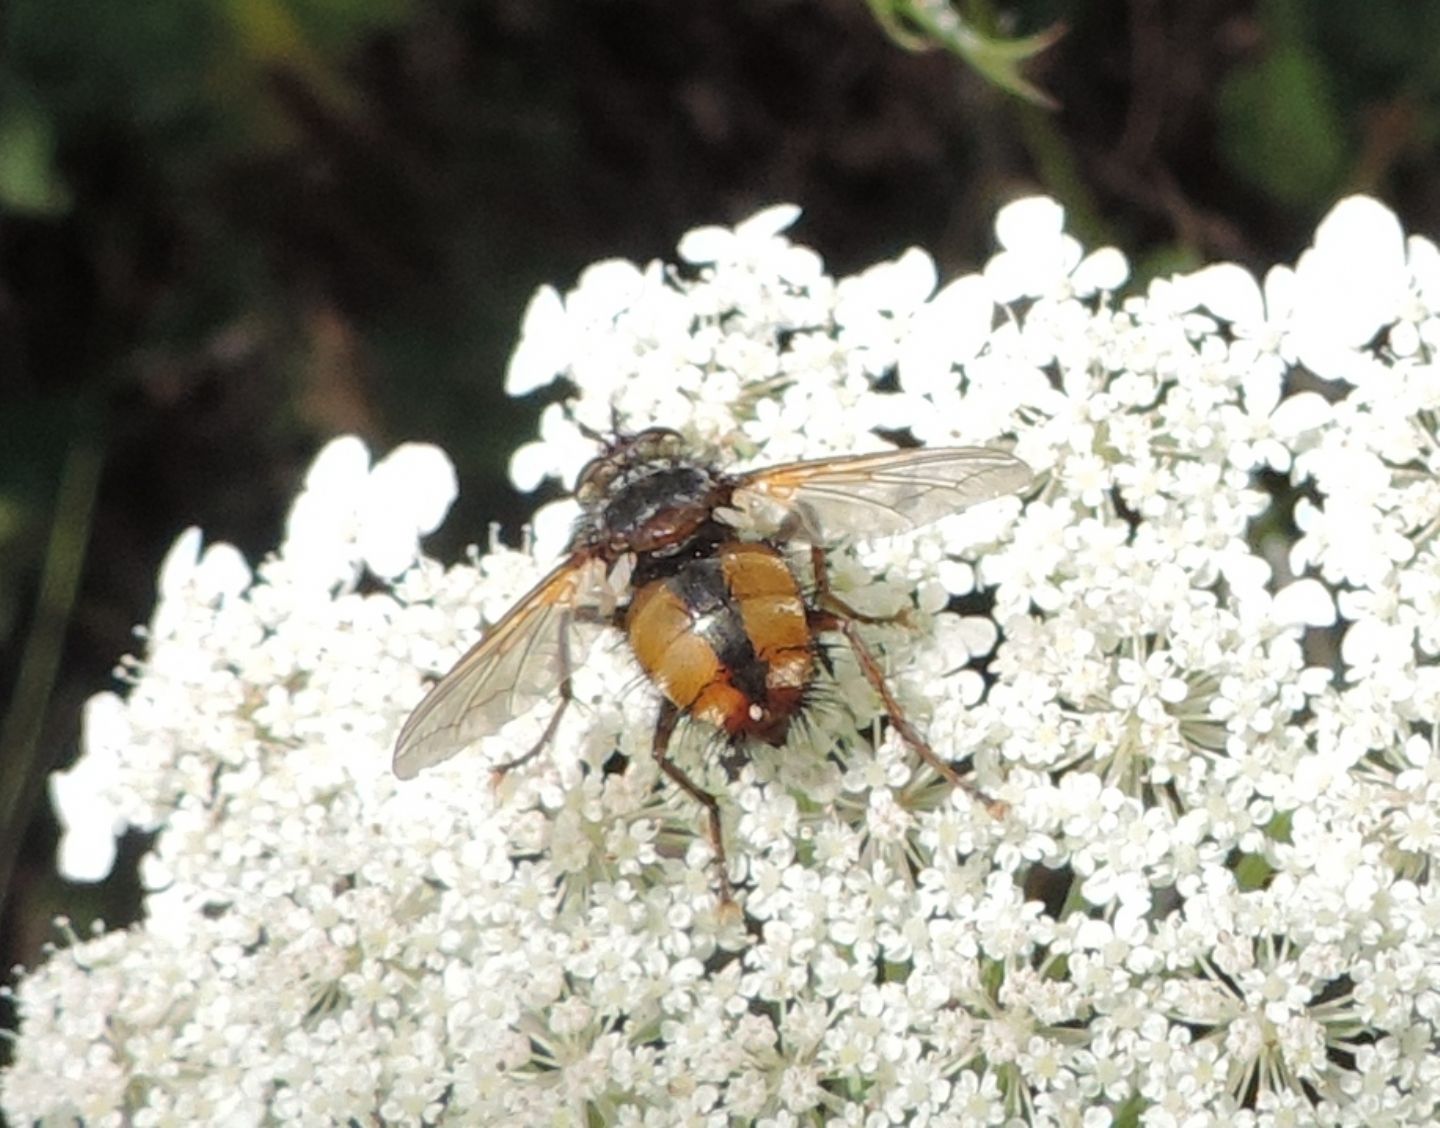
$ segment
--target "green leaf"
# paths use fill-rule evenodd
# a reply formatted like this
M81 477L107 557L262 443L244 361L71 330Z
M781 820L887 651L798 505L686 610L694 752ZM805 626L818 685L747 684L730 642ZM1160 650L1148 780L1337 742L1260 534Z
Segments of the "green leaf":
M1062 24L1033 35L1009 40L983 34L958 14L947 0L867 0L875 19L895 42L907 50L917 52L941 48L959 57L993 84L1027 101L1052 109L1055 101L1022 75L1023 64L1052 46L1066 32Z
M1243 854L1233 868L1236 881L1242 891L1252 891L1266 888L1275 872L1274 868L1262 857L1256 854Z
M1348 150L1341 118L1323 65L1306 46L1294 42L1280 47L1256 66L1234 73L1221 89L1218 104L1220 150L1238 176L1279 204L1294 207L1316 206L1335 195L1348 163Z
M16 96L12 90L0 106L0 211L38 216L48 216L63 213L70 207L71 196L55 167L55 136L52 121L40 106L22 95Z

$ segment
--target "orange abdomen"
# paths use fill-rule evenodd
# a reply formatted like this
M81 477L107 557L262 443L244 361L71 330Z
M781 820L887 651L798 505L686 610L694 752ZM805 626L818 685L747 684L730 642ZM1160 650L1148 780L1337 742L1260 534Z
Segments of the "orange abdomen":
M679 709L720 728L732 737L753 736L774 744L782 743L814 672L815 643L796 578L780 554L763 543L731 542L720 545L713 554L680 563L672 575L648 583L635 593L625 624L633 651L649 677Z

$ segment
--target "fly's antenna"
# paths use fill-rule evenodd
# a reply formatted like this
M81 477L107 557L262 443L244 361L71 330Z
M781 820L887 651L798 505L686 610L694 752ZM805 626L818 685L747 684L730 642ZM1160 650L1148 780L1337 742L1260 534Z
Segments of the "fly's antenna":
M566 415L583 436L599 445L606 454L612 453L633 436L623 428L618 406L612 402L610 406L610 433L606 434L596 430L577 418L571 410L574 400L565 402L563 409Z
M612 442L611 437L596 431L586 424L572 416L572 420L583 436L603 447L608 449Z

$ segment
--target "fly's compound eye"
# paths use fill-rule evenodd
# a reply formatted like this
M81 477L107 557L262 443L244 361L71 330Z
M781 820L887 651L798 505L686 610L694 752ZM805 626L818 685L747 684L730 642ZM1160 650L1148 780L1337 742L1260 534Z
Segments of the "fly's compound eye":
M578 502L585 508L592 508L607 495L621 468L612 456L603 455L592 460L583 467L578 478L574 494Z
M635 437L633 444L633 449L636 461L648 462L655 461L677 461L686 455L687 446L683 437L677 432L668 428L649 428Z
M686 454L686 443L680 433L667 428L650 428L632 436L621 436L614 439L603 452L585 465L578 476L574 495L583 507L595 508L608 496L617 481L633 468L649 463L667 462L678 463Z

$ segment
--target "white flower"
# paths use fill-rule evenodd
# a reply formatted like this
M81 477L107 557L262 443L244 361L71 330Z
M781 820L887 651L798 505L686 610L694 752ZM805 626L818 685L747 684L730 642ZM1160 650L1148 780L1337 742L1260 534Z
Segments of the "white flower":
M997 239L1003 250L988 262L984 273L997 301L1007 303L1022 297L1085 298L1101 290L1114 291L1127 280L1129 269L1122 255L1112 248L1105 248L1085 256L1079 242L1063 231L1064 211L1055 201L1040 196L1016 201L1001 209L996 221Z
M1402 314L1410 285L1406 262L1404 234L1397 217L1379 202L1364 196L1352 196L1338 203L1317 227L1314 245L1300 256L1296 269L1297 307L1297 353L1301 362L1322 378L1347 377L1366 367L1353 354Z
M86 702L83 721L84 751L73 769L54 773L49 780L51 799L63 831L57 857L57 870L69 880L81 882L100 881L110 873L115 858L117 837L126 827L124 814L109 798L120 782L121 760L131 735L122 700L114 694L101 693Z
M188 532L162 568L159 604L124 691L90 703L81 758L53 781L66 873L89 880L107 873L123 825L153 830L142 924L66 941L14 991L22 1025L0 1092L8 1119L130 1123L934 1123L1431 1123L1440 1092L1435 1050L1440 917L1430 878L1440 864L1440 551L1440 371L1440 254L1371 200L1339 204L1299 263L1254 278L1224 263L1119 297L1127 269L1117 251L1083 252L1053 201L1025 200L1001 213L998 256L980 274L942 282L924 250L838 281L784 234L798 214L786 206L682 240L684 269L606 261L531 303L508 380L517 395L563 376L579 389L512 458L512 478L527 489L549 475L569 484L596 449L582 428L677 426L705 453L744 467L885 446L877 430L906 430L927 443L1009 443L1038 473L1030 492L907 536L833 552L834 590L892 623L861 626L909 720L982 794L957 792L901 740L844 640L828 635L812 704L786 746L718 755L709 729L683 724L670 748L676 764L718 798L740 914L719 904L701 813L650 754L657 702L616 631L594 629L575 644L572 703L544 753L495 780L485 766L525 755L551 719L544 696L477 747L402 783L389 770L395 731L424 689L553 565L575 505L547 506L524 553L498 548L449 568L417 552L454 497L453 471L433 448L402 447L374 466L359 440L337 440L315 461L276 554L256 566ZM1348 386L1334 402L1289 386L1296 361ZM1293 513L1251 478L1263 466L1299 490Z
M362 563L375 575L388 580L399 575L417 558L419 538L438 528L459 490L453 468L444 453L426 444L402 444L371 469L365 445L353 437L334 440L316 458L289 516L282 559L309 583L329 584L351 564Z

